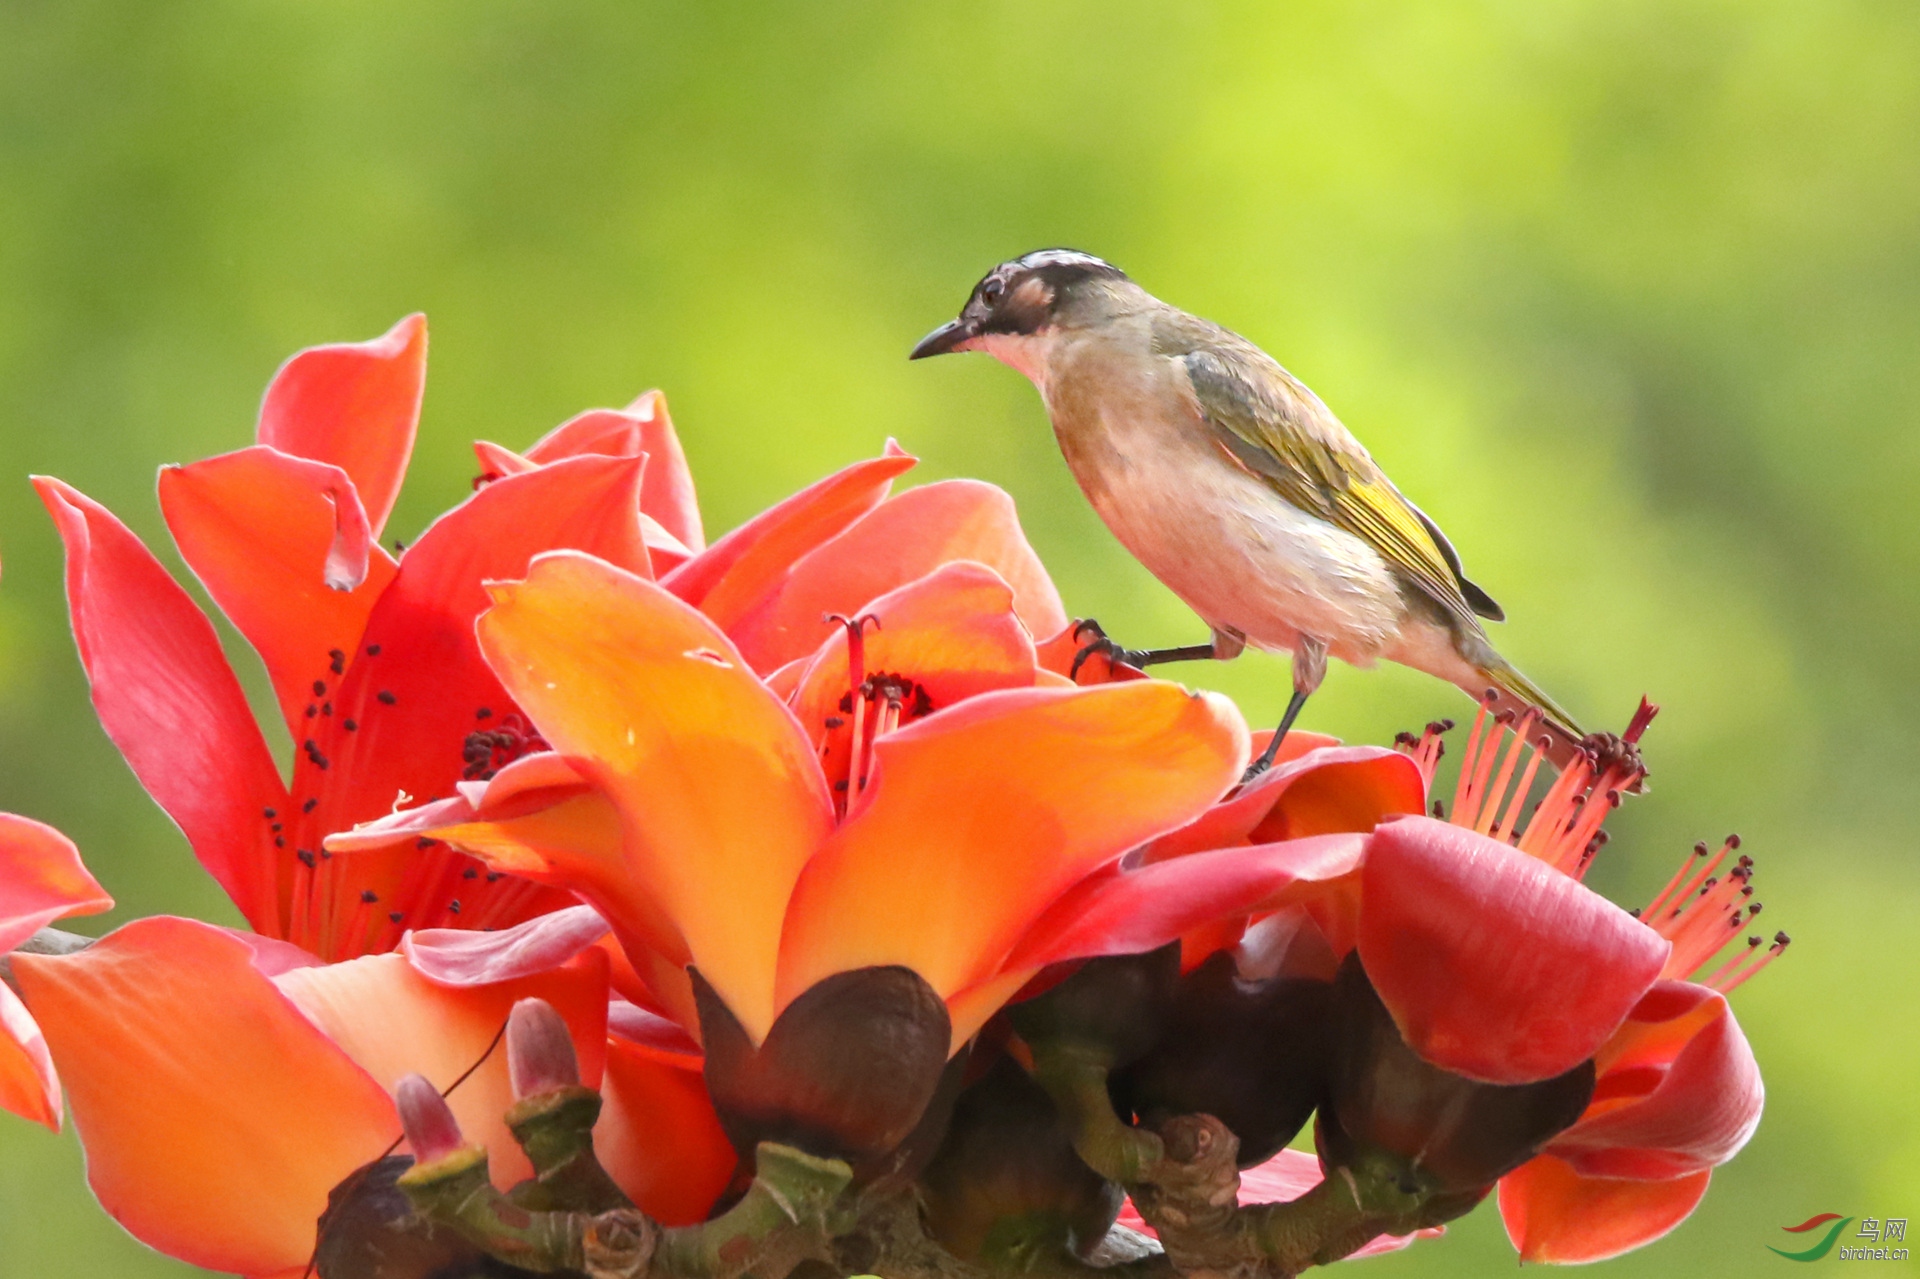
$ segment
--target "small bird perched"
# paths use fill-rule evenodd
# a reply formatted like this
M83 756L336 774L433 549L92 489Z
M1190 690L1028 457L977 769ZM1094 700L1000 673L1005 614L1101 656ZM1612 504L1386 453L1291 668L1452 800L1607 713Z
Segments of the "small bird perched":
M1555 763L1565 764L1584 736L1571 717L1495 651L1479 619L1504 620L1499 604L1464 575L1459 557L1437 525L1399 492L1363 447L1316 395L1258 347L1224 328L1155 299L1108 262L1076 250L1040 250L997 266L978 283L958 317L924 337L909 358L980 349L1029 378L1040 392L1065 459L1090 502L1123 545L1212 628L1210 643L1158 650L1123 650L1097 631L1090 647L1135 665L1236 656L1248 645L1291 654L1294 692L1278 730L1248 776L1269 767L1286 732L1324 677L1328 655L1364 668L1382 657L1450 681L1477 698L1507 695L1539 712Z

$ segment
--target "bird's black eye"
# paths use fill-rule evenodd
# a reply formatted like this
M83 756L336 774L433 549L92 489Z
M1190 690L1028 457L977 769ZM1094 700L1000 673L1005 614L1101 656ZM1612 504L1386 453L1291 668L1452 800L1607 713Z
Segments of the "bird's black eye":
M991 280L983 284L980 290L981 301L990 308L996 305L1003 293L1003 284L998 280Z

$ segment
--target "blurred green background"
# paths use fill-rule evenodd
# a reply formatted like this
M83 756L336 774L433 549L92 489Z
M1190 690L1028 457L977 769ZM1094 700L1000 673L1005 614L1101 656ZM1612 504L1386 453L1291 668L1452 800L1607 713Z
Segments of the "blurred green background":
M1586 719L1620 725L1643 690L1667 708L1650 741L1656 789L1621 815L1596 883L1637 905L1695 839L1740 830L1791 954L1737 1000L1770 1085L1765 1125L1686 1227L1605 1274L1742 1275L1789 1266L1763 1248L1814 1212L1920 1218L1913 803L1920 732L1920 163L1920 15L1907 3L1685 0L1537 3L770 5L471 3L197 4L8 0L0 15L0 803L71 832L121 907L93 927L158 910L234 918L96 727L66 630L56 538L23 477L50 471L106 502L160 547L154 468L243 445L272 368L301 345L374 336L407 311L430 313L433 351L420 448L392 531L405 537L468 491L475 435L521 446L570 413L665 387L716 532L895 434L926 460L917 476L978 475L1011 489L1074 614L1098 616L1128 643L1189 643L1201 630L1099 527L1062 467L1032 388L984 357L908 365L904 353L999 259L1061 243L1109 256L1155 293L1248 334L1314 386L1450 535L1513 619L1495 638ZM91 1204L73 1139L0 1121L0 1275L186 1275L131 1241ZM1374 742L1465 704L1455 691L1405 672L1336 670L1305 724ZM1439 1242L1365 1267L1369 1274L1467 1277L1514 1264L1489 1207ZM1253 657L1184 676L1234 693L1257 722L1284 703L1285 664Z

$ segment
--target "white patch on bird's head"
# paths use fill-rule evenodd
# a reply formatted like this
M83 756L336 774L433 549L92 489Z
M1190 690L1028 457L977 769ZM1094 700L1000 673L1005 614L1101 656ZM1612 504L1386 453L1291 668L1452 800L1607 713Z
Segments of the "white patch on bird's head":
M1118 272L1118 268L1100 258L1080 251L1068 249L1047 249L1030 252L1017 260L1017 266L1026 269L1065 266L1079 266Z

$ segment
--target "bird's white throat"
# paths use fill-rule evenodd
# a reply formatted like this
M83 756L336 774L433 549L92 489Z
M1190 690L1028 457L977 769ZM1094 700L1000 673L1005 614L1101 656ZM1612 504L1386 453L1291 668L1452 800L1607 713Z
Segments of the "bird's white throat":
M1026 376L1045 398L1047 391L1047 362L1055 336L1050 330L1027 335L999 333L982 334L964 343L965 349L984 351L1000 362Z

